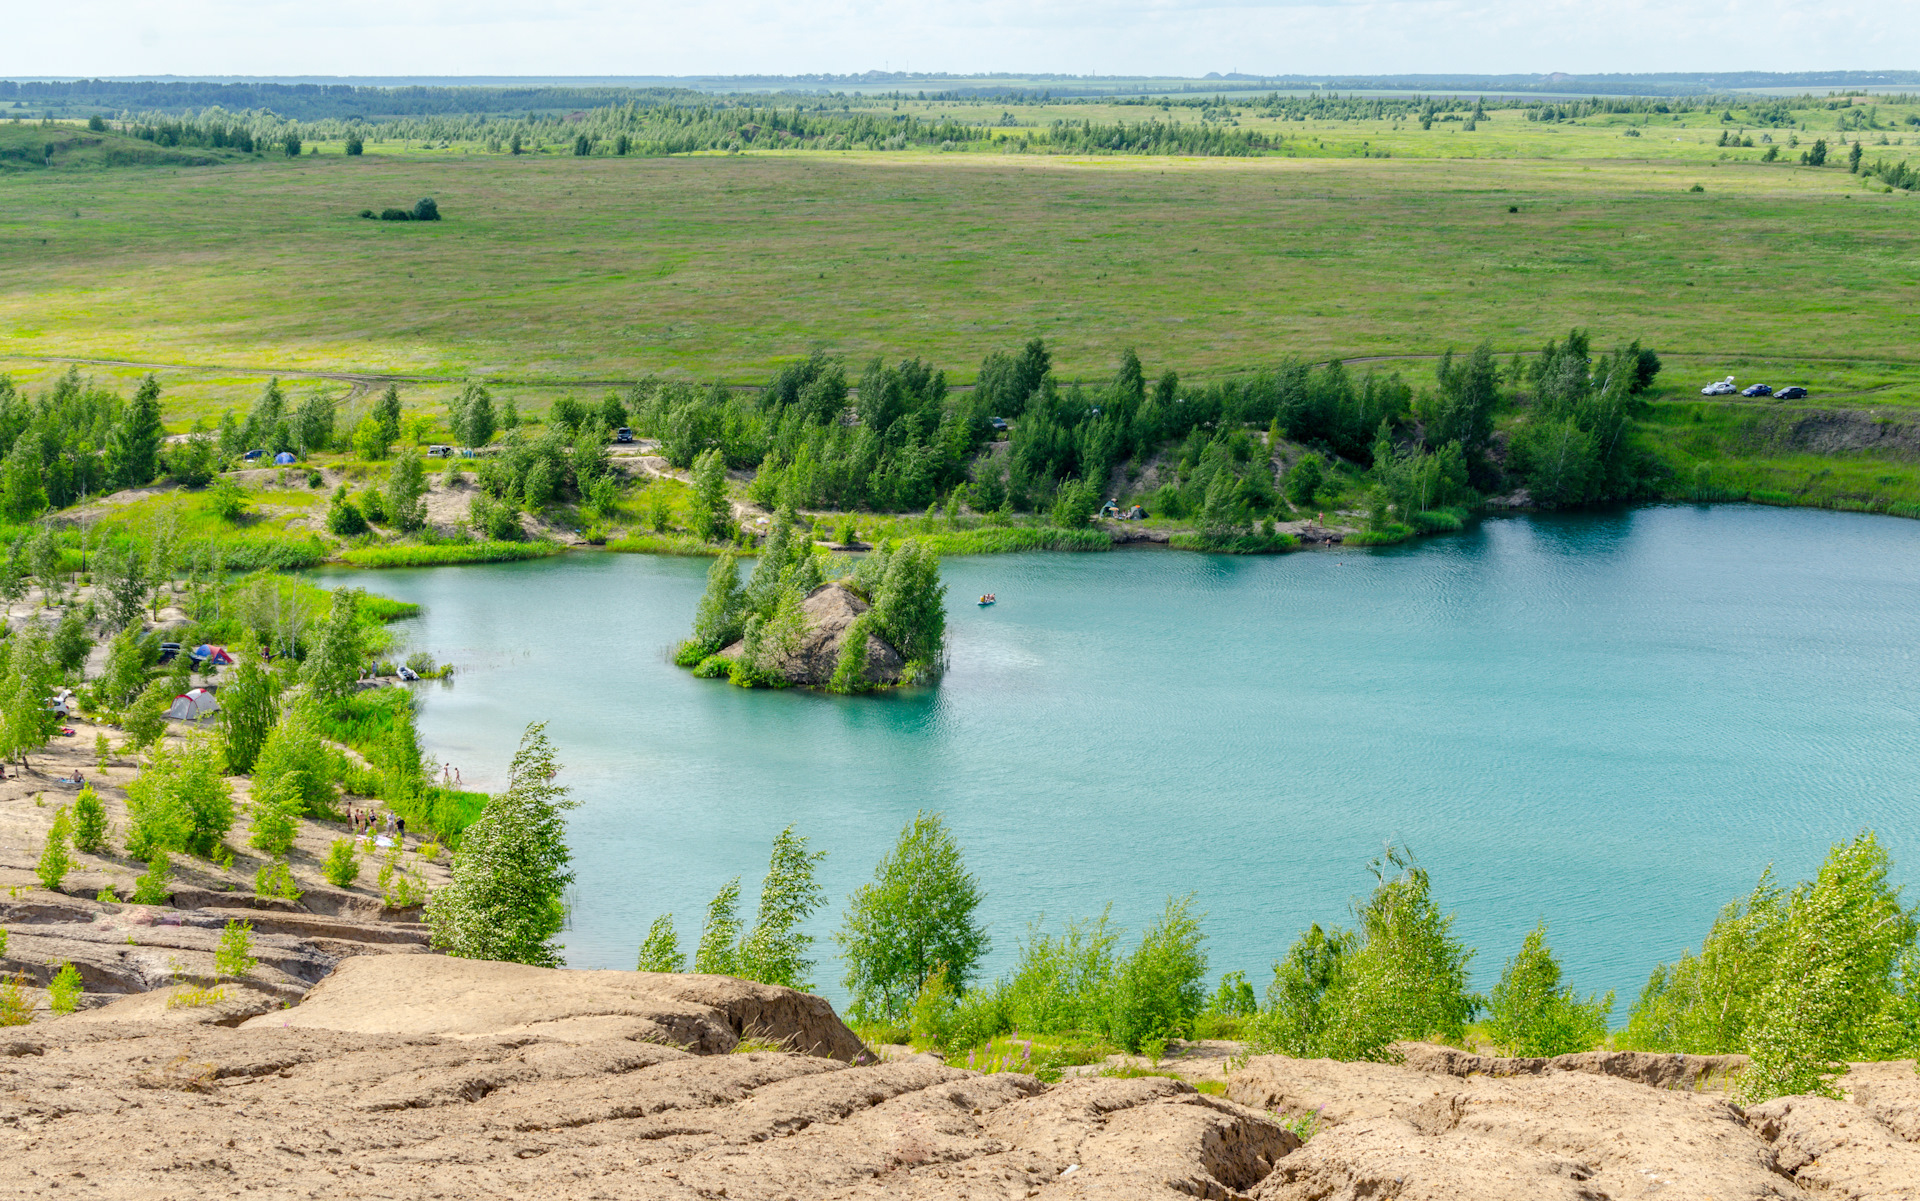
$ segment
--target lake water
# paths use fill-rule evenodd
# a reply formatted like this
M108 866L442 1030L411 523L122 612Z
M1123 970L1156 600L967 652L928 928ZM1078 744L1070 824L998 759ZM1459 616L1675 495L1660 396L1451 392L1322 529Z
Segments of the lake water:
M629 968L649 921L671 910L690 949L707 899L735 874L752 905L773 834L790 822L826 851L818 986L838 1000L840 968L826 939L843 903L918 808L944 812L985 889L994 970L1005 968L1028 921L1112 912L1137 933L1172 894L1198 893L1214 972L1241 968L1258 986L1305 923L1339 922L1371 882L1364 865L1390 841L1412 847L1477 957L1476 985L1489 986L1526 931L1544 917L1575 986L1621 993L1617 1022L1654 964L1698 943L1720 905L1747 891L1770 862L1787 881L1809 875L1832 842L1874 826L1908 881L1920 858L1920 521L1811 511L1674 505L1599 515L1505 519L1401 548L1240 559L1151 550L949 559L951 670L938 688L864 699L738 689L672 668L664 650L688 628L707 561L587 553L533 563L327 575L426 606L404 637L459 668L451 687L429 686L421 724L430 753L459 765L467 782L497 787L523 727L546 720L580 804L569 823L578 877L567 955L574 966ZM990 589L1001 603L983 611L970 600Z

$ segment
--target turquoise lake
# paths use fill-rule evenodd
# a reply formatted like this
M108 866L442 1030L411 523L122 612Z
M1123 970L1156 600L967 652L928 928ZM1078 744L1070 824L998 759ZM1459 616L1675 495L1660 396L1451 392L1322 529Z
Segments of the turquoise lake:
M323 575L426 606L401 636L459 669L451 686L426 686L422 730L430 754L458 765L468 785L496 788L526 723L545 720L579 804L569 823L578 876L566 953L573 966L629 968L650 920L670 910L690 950L707 900L736 874L751 908L773 835L789 822L829 854L819 872L831 903L816 921L819 991L842 998L830 934L842 905L918 808L944 812L987 894L992 973L1008 967L1029 921L1112 913L1137 935L1172 894L1197 893L1214 973L1239 968L1263 990L1272 964L1307 922L1341 922L1372 882L1365 866L1389 841L1413 848L1470 946L1482 989L1540 918L1577 988L1618 991L1617 1024L1653 965L1698 942L1721 905L1747 891L1770 862L1787 882L1810 875L1831 843L1873 826L1913 881L1920 843L1920 521L1744 506L1667 506L1592 515L1503 519L1401 548L1239 559L1155 550L955 558L947 561L952 667L938 687L866 699L740 689L692 678L666 661L702 590L708 561L590 553L519 564Z

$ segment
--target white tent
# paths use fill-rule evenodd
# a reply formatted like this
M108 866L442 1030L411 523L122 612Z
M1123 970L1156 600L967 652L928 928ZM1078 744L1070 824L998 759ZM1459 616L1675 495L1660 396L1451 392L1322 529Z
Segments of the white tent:
M213 693L203 688L195 688L187 692L176 696L167 712L169 718L195 720L218 711L219 707Z

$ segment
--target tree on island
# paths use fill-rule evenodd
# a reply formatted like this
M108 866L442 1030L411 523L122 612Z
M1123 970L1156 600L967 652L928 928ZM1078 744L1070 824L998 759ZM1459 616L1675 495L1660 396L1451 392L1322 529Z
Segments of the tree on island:
M530 724L512 761L508 789L488 801L480 817L466 829L452 863L452 881L433 895L425 910L435 946L456 957L514 962L547 967L561 967L561 948L553 942L565 925L564 892L575 879L565 838L564 812L577 804L566 788L553 782L560 769L542 723Z

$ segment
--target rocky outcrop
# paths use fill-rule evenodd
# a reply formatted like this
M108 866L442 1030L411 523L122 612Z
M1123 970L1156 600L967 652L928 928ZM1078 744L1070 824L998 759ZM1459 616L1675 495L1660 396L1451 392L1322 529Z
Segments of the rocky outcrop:
M1024 1198L1135 1201L1507 1201L1624 1199L1913 1201L1920 1193L1920 1081L1912 1063L1861 1065L1840 1082L1851 1100L1788 1097L1743 1111L1710 1085L1724 1075L1714 1057L1582 1057L1505 1061L1405 1043L1399 1065L1256 1057L1226 1075L1226 1098L1166 1076L1081 1078L1050 1086L1021 1073L978 1074L917 1056L875 1062L818 997L721 977L551 970L421 955L354 957L291 1008L273 992L228 983L214 997L175 990L128 997L93 1011L0 1032L0 1157L15 1195L147 1198L202 1196L617 1198ZM776 1042L812 1053L760 1050Z
M925 1061L855 1065L819 1054L706 1052L646 1039L640 1027L581 1021L703 1009L724 1023L774 1020L773 990L710 977L613 973L489 971L416 975L426 958L354 961L293 1010L263 1013L239 1027L159 1020L152 997L131 998L86 1017L43 1022L0 1039L0 1156L18 1193L46 1197L317 1196L579 1198L813 1198L870 1197L1245 1198L1300 1142L1269 1116L1167 1078L1083 1080L1049 1088L1028 1075L983 1075ZM437 1016L454 1030L426 1032Z
M1770 423L1764 426L1765 436L1773 443L1792 450L1820 454L1875 451L1903 458L1920 455L1920 424L1909 420L1893 420L1862 410L1815 410L1773 415Z
M1230 1099L1317 1127L1305 1148L1283 1159L1251 1195L1269 1201L1394 1197L1407 1201L1623 1198L1660 1194L1678 1198L1920 1198L1920 1146L1904 1130L1920 1113L1920 1082L1912 1063L1859 1065L1841 1087L1857 1085L1852 1103L1804 1097L1786 1098L1743 1111L1723 1093L1705 1090L1740 1066L1741 1057L1646 1055L1604 1052L1542 1060L1497 1059L1402 1043L1405 1062L1391 1065L1259 1057L1228 1078Z
M831 682L847 635L855 620L872 607L840 583L827 583L812 591L804 602L805 632L792 652L778 657L773 665L793 684L818 687ZM868 633L866 651L866 674L868 681L882 686L900 683L906 662L899 652L876 634ZM737 658L744 646L738 640L718 653L727 658Z
M849 1061L872 1058L824 999L794 990L727 977L610 971L570 971L429 955L417 957L377 957L344 962L292 1012L270 1015L252 1023L368 1034L499 1038L616 1039L671 1044L698 1054L727 1054L745 1038L798 1053Z
M426 928L415 923L332 917L280 907L251 908L251 896L208 893L202 896L175 894L175 900L224 902L192 908L105 903L34 888L0 900L0 926L10 932L0 970L44 989L61 964L72 963L79 973L90 1004L107 1003L114 995L149 992L184 980L213 979L215 952L229 920L244 921L252 926L253 986L295 1001L349 958L377 954L425 955L429 950Z
M1745 1055L1719 1055L1711 1056L1625 1051L1594 1051L1547 1058L1513 1058L1479 1055L1454 1048L1427 1043L1395 1043L1405 1066L1462 1077L1478 1075L1499 1076L1540 1075L1570 1072L1612 1076L1657 1088L1682 1089L1722 1088L1749 1063Z

